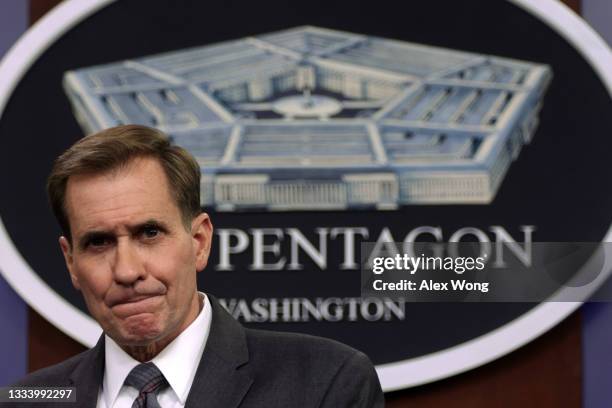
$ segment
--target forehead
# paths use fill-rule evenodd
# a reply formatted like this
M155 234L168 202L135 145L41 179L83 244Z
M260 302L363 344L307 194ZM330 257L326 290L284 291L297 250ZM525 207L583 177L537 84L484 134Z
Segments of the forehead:
M85 229L102 227L107 228L112 227L117 223L138 221L142 218L162 218L166 220L178 214L178 208L172 196L167 178L162 166L155 158L135 158L120 168L97 174L88 174L72 176L68 179L65 198L66 210L73 234L79 229Z

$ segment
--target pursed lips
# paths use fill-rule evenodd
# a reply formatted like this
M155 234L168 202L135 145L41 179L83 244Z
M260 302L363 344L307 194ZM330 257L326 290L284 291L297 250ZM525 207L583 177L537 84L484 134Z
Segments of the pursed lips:
M116 315L123 317L143 313L152 312L164 296L155 294L156 295L141 295L133 297L122 298L112 304L111 308Z

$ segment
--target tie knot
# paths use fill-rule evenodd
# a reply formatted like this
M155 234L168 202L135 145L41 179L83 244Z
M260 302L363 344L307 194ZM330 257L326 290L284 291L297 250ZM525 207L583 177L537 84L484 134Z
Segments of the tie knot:
M136 388L140 394L155 392L161 387L166 386L166 379L158 368L151 361L146 363L142 363L132 369L125 380L125 384Z

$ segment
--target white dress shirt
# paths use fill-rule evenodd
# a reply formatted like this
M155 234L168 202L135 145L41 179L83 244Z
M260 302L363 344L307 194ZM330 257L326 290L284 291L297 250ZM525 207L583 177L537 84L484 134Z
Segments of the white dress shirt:
M204 293L199 293L204 306L194 321L176 338L151 360L163 374L170 385L158 393L157 398L161 408L180 408L184 406L208 338L212 317L211 304ZM124 385L125 380L131 370L140 363L120 348L115 341L105 335L105 366L103 382L98 395L97 408L131 408L133 401L138 397L138 391L133 387Z

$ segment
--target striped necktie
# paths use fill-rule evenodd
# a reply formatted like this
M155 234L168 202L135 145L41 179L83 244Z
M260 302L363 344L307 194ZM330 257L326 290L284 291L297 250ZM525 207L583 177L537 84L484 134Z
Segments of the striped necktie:
M169 385L167 381L159 369L153 364L153 363L150 362L146 363L142 363L131 370L124 383L135 388L139 391L139 394L132 404L132 408L161 408L157 400L157 392Z

